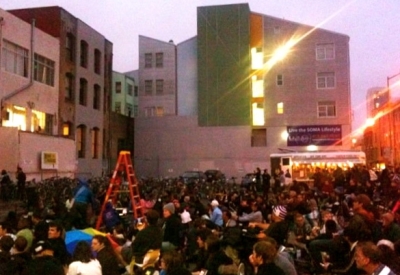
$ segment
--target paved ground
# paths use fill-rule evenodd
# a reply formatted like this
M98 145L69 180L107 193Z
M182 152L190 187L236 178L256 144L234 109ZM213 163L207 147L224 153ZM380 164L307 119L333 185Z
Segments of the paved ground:
M7 201L9 202L0 201L0 221L3 221L6 217L9 211L14 211L18 214L22 214L25 211L23 207L22 206L22 202L18 201Z

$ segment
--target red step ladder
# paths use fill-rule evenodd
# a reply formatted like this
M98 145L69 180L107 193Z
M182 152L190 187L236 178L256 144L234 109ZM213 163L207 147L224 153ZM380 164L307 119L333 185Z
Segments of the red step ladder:
M101 210L96 223L96 229L98 230L102 224L105 207L108 201L111 200L114 206L117 202L118 194L125 193L129 193L130 199L132 206L133 214L136 219L144 216L142 208L140 202L140 196L138 184L132 164L131 155L129 151L121 151L119 155L117 163L108 187L104 201L102 205ZM124 182L128 182L127 189L124 185Z

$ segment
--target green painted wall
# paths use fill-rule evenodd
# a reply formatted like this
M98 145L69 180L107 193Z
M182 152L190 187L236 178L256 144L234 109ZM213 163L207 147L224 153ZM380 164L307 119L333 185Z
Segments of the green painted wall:
M201 7L197 8L198 40L198 121L200 126L242 126L251 124L251 82L249 78L250 72L250 10L248 4L229 5Z

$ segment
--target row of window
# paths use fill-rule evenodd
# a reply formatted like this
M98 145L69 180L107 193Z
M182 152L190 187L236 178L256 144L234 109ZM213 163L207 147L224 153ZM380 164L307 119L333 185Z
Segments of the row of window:
M66 55L66 60L71 62L75 62L76 48L76 40L74 35L70 33L68 33L66 37L65 45ZM80 56L79 63L81 67L88 68L89 51L89 47L88 43L84 40L80 40ZM95 47L94 51L94 55L93 68L95 73L97 74L101 74L101 51Z
M74 101L74 78L72 74L68 73L67 73L65 77L65 99L69 101ZM87 106L88 90L88 83L86 79L82 78L80 78L79 87L79 104L85 106ZM93 88L93 106L92 104L93 109L100 110L101 98L101 89L100 85L94 83Z
M164 56L163 52L157 52L159 53L155 53L155 64L152 63L154 63L153 56L154 58L153 53L145 53L144 58L145 56L145 62L144 67L147 68L151 68L155 67L158 68L162 68L163 66Z
M77 152L78 158L85 158L86 156L86 149L87 145L86 142L87 132L87 127L84 125L79 125L76 130L76 140ZM95 159L99 158L99 153L100 149L99 146L100 132L99 128L95 127L94 128L90 130L91 140L91 156L94 160Z
M317 104L317 112L318 118L331 118L336 117L336 103L335 101L331 101L327 100L329 101L319 101ZM283 102L279 102L278 104L277 102L277 114L284 114L284 104ZM264 107L262 103L257 103L257 105L261 105L262 106L257 106L259 109Z
M162 95L164 92L164 80L162 79L157 79L155 82L155 91L156 95ZM153 95L153 89L154 83L153 85L153 80L145 80L145 94L146 96L150 96Z
M5 71L19 75L25 77L29 77L29 51L26 49L7 40L3 40L2 58L2 64L1 64ZM54 86L55 68L55 62L39 54L35 53L34 56L34 65L33 78L34 80L50 86Z
M328 89L335 88L336 86L336 80L335 73L333 72L319 72L321 73L317 73L316 83L317 89ZM284 79L282 74L278 74L276 77L276 85L279 86L283 86L284 84Z
M126 91L128 95L132 96L134 90L134 96L137 97L138 95L138 87L136 86L130 85L132 84L127 83ZM115 93L120 94L122 91L122 84L119 80L118 82L115 82Z
M133 111L133 114L136 118L138 115L138 105L132 106L132 104L126 103L125 108L125 115L129 117L131 117ZM114 105L114 112L120 114L122 114L122 109L121 102L116 101Z

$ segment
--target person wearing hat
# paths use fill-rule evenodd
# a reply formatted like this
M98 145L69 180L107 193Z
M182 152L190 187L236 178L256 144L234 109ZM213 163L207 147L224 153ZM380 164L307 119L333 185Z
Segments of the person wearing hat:
M35 244L33 248L33 252L34 258L29 262L28 269L28 274L52 275L64 275L64 269L61 263L56 260L53 255L54 251L51 245L48 241L40 241Z
M180 217L175 214L175 207L173 203L166 203L163 208L163 214L165 221L163 228L164 229L164 233L162 245L162 251L168 251L173 250L180 246L181 242L180 237L181 225L181 221Z
M258 227L264 230L257 235L257 239L263 239L268 236L274 239L279 245L283 245L287 236L289 228L289 223L285 220L287 213L286 207L282 205L278 205L273 208L271 216L271 224L263 223L250 223L249 226L252 227Z
M212 208L210 216L210 221L214 223L216 225L221 227L223 226L222 211L220 210L218 201L214 199L211 203L211 208Z

